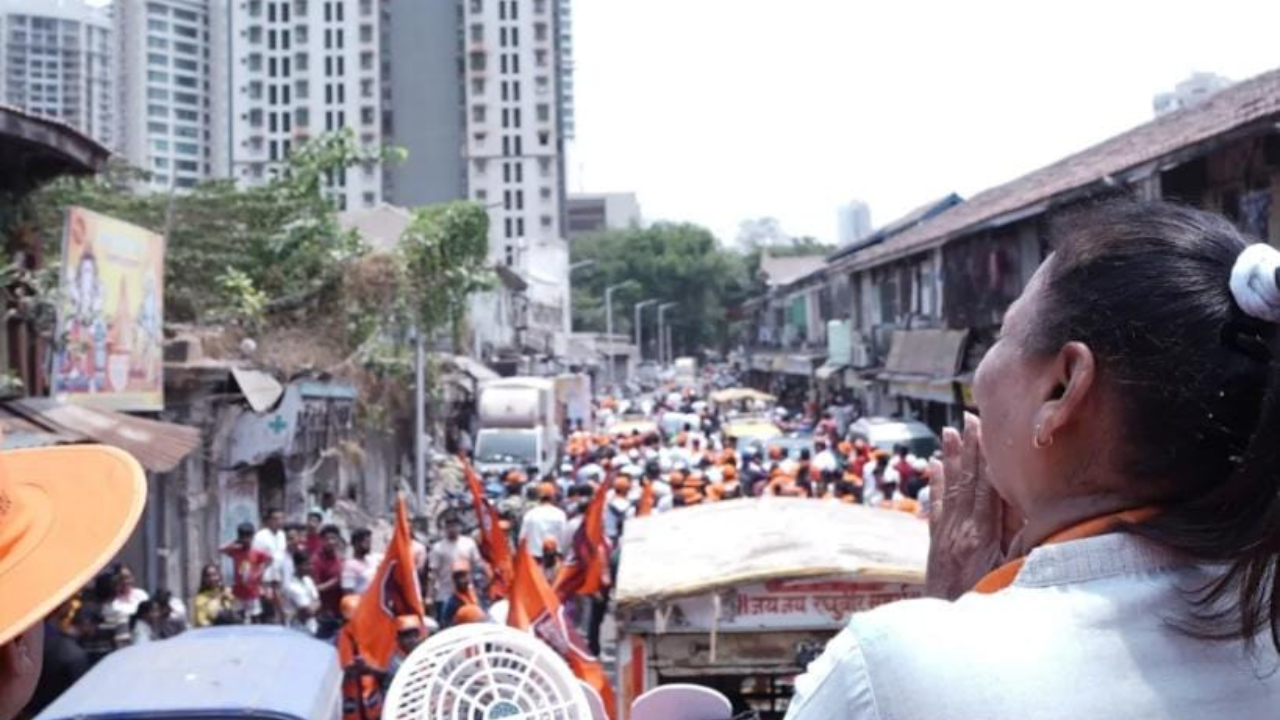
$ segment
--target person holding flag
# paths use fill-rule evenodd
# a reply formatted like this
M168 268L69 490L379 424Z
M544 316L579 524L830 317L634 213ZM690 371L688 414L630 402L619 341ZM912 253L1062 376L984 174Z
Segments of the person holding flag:
M513 577L513 563L511 555L511 546L496 508L486 500L479 478L468 461L460 455L459 460L462 465L469 489L471 493L480 531L480 553L492 577L488 589L489 600L496 600L506 597Z
M424 621L425 613L413 556L412 536L404 500L402 496L397 499L395 524L393 536L369 587L359 600L339 634L337 647L341 664L347 673L355 677L354 682L344 682L344 720L376 720L380 716L381 694L376 678L386 674L399 647L398 634L404 617L412 616Z
M581 634L569 620L557 592L548 584L537 563L523 544L518 550L510 596L507 623L509 627L529 632L543 641L563 657L575 675L598 692L610 718L614 718L616 703L613 688L598 657L585 648Z

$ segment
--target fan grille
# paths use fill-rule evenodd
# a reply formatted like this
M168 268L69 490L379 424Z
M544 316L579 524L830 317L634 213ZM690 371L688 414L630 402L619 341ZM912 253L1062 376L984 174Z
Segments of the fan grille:
M591 720L590 709L569 667L543 643L531 635L511 628L490 624L474 624L452 628L431 637L406 659L390 687L382 720Z

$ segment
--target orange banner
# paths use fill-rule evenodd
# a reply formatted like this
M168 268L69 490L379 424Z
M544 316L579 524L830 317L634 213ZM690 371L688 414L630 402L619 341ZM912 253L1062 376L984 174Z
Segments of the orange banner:
M394 535L371 585L361 598L356 611L346 627L352 641L340 643L338 649L343 666L348 666L357 654L370 666L379 670L387 668L396 650L397 617L411 615L423 619L425 615L421 592L413 560L412 538L403 497L397 501Z
M609 547L604 535L603 519L605 502L613 481L612 473L596 490L584 514L582 523L575 533L572 553L560 569L555 581L555 592L562 602L576 595L590 595L600 592L606 585L606 575L608 571Z
M515 576L509 599L508 626L530 632L543 641L563 657L577 677L593 687L599 694L610 717L615 715L616 702L613 689L599 660L588 652L585 642L576 628L569 620L560 601L523 543L518 551L515 567Z
M511 586L513 573L513 562L511 556L511 548L505 531L500 524L500 517L496 509L485 497L479 479L471 465L463 457L459 456L469 488L473 498L473 504L481 534L479 549L492 574L488 590L489 599L495 600L506 597Z

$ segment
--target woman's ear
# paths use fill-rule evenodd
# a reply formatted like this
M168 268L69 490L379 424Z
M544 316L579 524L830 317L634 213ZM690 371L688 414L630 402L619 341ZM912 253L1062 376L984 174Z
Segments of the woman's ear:
M1052 364L1052 384L1048 389L1036 414L1035 434L1034 439L1038 446L1046 446L1052 443L1054 435L1064 427L1079 419L1087 400L1095 388L1096 372L1095 356L1087 345L1079 342L1071 342L1063 347Z

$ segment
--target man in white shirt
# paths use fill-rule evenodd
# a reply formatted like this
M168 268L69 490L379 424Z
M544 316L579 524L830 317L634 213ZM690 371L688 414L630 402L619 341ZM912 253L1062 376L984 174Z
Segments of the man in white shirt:
M456 562L465 561L473 568L482 567L483 562L477 545L473 539L461 534L461 521L455 516L450 515L445 520L445 537L433 544L428 557L429 578L434 586L431 595L436 604L436 619L440 618L444 605L455 592L451 572Z
M371 584L381 560L381 556L372 553L372 533L367 529L361 528L353 531L351 535L352 556L347 559L344 564L341 583L344 594L363 594Z
M318 628L316 617L320 608L320 597L319 592L311 576L311 559L304 551L293 554L294 574L285 582L282 593L282 599L286 620L289 626L314 635Z
M565 512L555 505L556 495L555 485L549 482L542 482L538 488L538 504L526 512L521 524L520 541L525 543L531 555L541 560L544 550L544 543L547 538L555 539L558 547L566 547L570 541L566 536L568 518Z
M252 543L252 547L271 556L272 562L263 575L263 583L275 583L277 587L283 584L291 575L289 564L287 536L284 530L284 515L282 511L273 508L268 510L264 518L264 526L255 533Z

